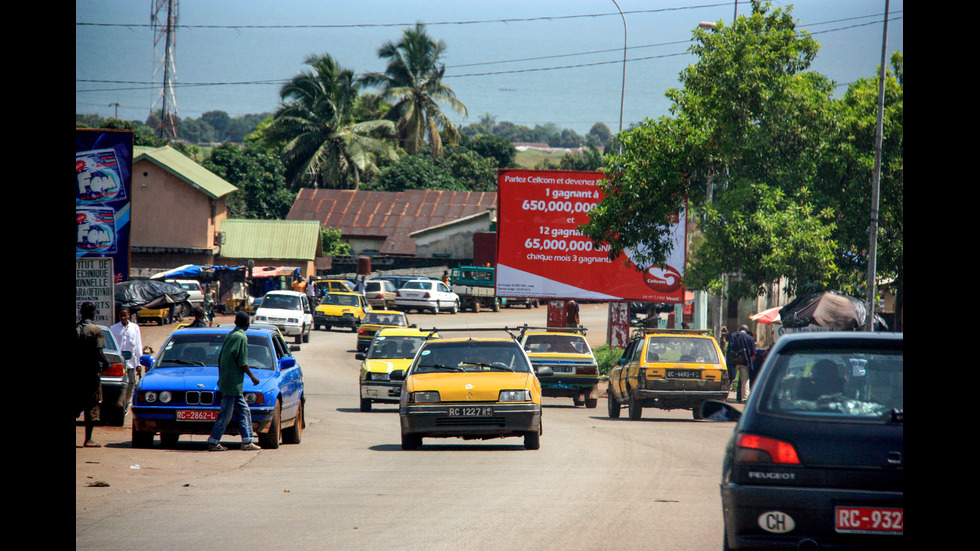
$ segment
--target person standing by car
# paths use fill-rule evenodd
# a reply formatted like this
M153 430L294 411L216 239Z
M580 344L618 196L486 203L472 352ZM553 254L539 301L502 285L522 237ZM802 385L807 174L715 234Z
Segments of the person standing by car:
M84 412L84 422L85 432L84 447L102 447L99 443L92 441L93 426L100 421L101 385L100 373L110 364L104 354L106 342L103 330L93 322L96 312L95 303L85 301L80 308L80 320L76 325L77 338L76 351L76 390L77 394L76 417L79 411Z
M131 321L131 314L128 307L122 306L117 311L117 323L110 327L110 331L115 339L121 353L130 352L129 358L124 358L126 369L126 385L115 406L125 410L129 406L136 383L140 374L139 358L143 348L140 329L138 325Z
M206 289L204 302L205 316L208 322L208 327L213 326L215 304L216 300L216 292L214 286L216 284L208 284Z
M753 369L753 359L756 353L755 342L746 325L741 325L738 332L731 333L728 348L728 365L734 365L737 369L739 379L736 391L736 398L739 403L746 400L749 392L750 374Z
M194 317L194 321L188 327L197 328L202 328L210 326L203 321L206 317L206 312L201 306L197 306L192 309L192 313Z
M578 327L580 321L578 304L573 299L566 302L566 327Z
M208 441L210 451L224 451L228 448L221 445L220 441L233 414L237 417L242 438L241 450L258 450L259 448L254 442L255 436L253 431L249 407L243 396L243 374L247 375L255 386L260 382L247 365L248 353L248 345L245 331L249 326L249 317L247 313L238 311L235 318L235 328L226 337L219 352L218 365L218 386L222 396L220 407L215 423Z

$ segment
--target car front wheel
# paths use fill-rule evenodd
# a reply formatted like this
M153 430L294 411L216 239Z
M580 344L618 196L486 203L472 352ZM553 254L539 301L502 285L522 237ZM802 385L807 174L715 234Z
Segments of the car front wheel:
M273 412L273 418L268 432L263 434L258 434L259 444L262 448L269 449L275 449L279 448L281 437L281 402L277 399Z

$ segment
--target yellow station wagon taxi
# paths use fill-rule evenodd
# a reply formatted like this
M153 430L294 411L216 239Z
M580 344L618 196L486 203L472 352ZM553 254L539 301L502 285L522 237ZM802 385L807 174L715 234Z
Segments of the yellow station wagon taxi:
M607 395L609 417L618 418L622 406L626 406L631 420L640 419L644 406L665 409L691 409L695 419L701 419L700 406L706 400L726 400L730 383L724 357L717 343L708 331L686 330L648 329L630 339L619 365L610 371Z
M421 346L428 338L434 338L438 336L413 328L383 327L375 336L367 353L357 353L354 358L362 360L359 377L360 399L360 410L364 412L370 411L373 403L398 403L401 395L402 380L390 380L390 374L396 370L406 371Z
M366 314L358 329L356 344L356 352L362 352L368 350L372 340L377 332L383 328L392 327L410 327L406 314L400 311L386 310L372 310Z
M352 292L326 293L313 313L314 329L319 329L322 325L328 330L335 326L349 327L353 332L357 330L370 308L363 295Z
M442 338L426 340L407 371L392 371L391 379L404 381L399 408L402 448L406 450L419 449L424 438L442 438L485 439L522 436L526 450L539 450L542 431L541 416L541 386L523 349L516 338L449 338L443 333ZM540 375L550 375L550 367L541 367ZM471 328L459 331L491 331Z
M535 369L545 366L550 367L554 374L547 377L539 376L542 387L543 396L556 397L571 397L577 407L584 403L587 408L596 408L598 400L598 387L599 379L597 362L589 345L584 336L573 329L557 328L549 331L547 327L540 330L528 330L522 338L522 344Z

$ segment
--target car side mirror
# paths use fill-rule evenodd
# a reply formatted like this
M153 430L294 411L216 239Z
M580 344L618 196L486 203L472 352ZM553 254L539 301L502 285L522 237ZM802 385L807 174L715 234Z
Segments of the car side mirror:
M742 412L736 408L724 402L712 400L709 400L702 403L700 408L701 414L701 418L705 420L711 421L734 422L740 419Z
M362 352L359 352L355 354L355 359L358 360L365 360L366 358L366 354Z
M554 373L551 367L547 366L541 366L536 369L535 372L538 377L547 376L553 376Z
M297 352L301 350L301 346L298 344L290 344L288 349L292 352Z
M279 364L280 370L288 369L296 366L296 359L292 357L285 357L280 360Z
M398 369L399 370L394 370L389 373L389 380L394 380L401 381L405 380L406 376L404 370Z
M133 355L132 351L126 350L125 351L121 351L121 355L123 359L127 361L131 359L132 359Z
M141 355L139 361L140 365L149 369L152 369L154 361L152 355Z

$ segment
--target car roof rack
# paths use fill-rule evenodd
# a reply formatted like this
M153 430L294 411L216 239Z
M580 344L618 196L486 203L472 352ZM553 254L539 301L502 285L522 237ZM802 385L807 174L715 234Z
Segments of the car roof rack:
M423 332L429 332L430 337L436 333L442 334L448 332L481 332L502 331L506 332L516 341L521 339L527 330L559 330L571 332L580 332L584 335L588 328L580 326L576 328L570 327L533 327L526 324L522 326L510 327L505 326L501 327L451 328L453 329L440 329L436 328L426 329L418 329Z
M708 329L678 329L656 328L643 328L643 334L660 333L685 334L692 335L698 334L711 335L712 331Z

